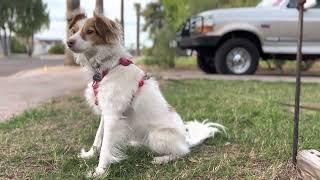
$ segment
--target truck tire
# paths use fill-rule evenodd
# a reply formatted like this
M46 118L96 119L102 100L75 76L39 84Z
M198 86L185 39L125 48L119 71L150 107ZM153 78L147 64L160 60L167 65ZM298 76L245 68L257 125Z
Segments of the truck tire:
M258 67L260 55L258 50L254 43L249 40L242 38L236 38L225 41L217 50L215 57L215 66L218 73L223 74L232 74L241 75L250 74L254 74Z
M212 74L216 73L216 69L214 63L214 58L212 57L200 54L198 54L197 57L197 64L199 68L200 69L206 73L208 74Z

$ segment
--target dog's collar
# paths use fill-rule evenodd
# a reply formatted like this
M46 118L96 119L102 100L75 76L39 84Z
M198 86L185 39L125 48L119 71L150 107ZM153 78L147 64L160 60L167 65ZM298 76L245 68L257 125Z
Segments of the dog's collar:
M94 74L93 79L93 81L92 86L95 98L95 104L98 105L98 101L97 97L98 93L99 83L108 73L110 71L106 70L101 73L98 71ZM133 63L130 59L126 58L120 58L119 60L119 64L117 65L128 66ZM144 80L149 79L147 78L148 76L146 75L139 81L138 86L141 87L144 85Z
M107 75L109 71L107 70L104 71L103 70L101 74L99 71L96 71L96 72L93 77L93 81L99 82ZM134 64L133 63L130 59L126 58L120 58L119 61L119 65L125 66L129 66L130 64ZM99 67L96 68L99 69Z
M94 74L93 79L93 81L100 82L104 77L104 75L105 77L108 73L107 69L106 71L104 71L101 73L98 72Z

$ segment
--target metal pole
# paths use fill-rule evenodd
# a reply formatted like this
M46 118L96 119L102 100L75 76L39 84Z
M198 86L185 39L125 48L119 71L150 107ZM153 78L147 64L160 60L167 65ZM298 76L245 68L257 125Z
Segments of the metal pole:
M294 165L296 165L297 161L296 157L297 157L298 148L299 132L299 120L300 108L300 104L301 76L301 69L302 53L303 33L303 27L304 9L304 5L306 1L307 0L299 0L298 3L299 17L298 28L299 26L298 37L298 45L297 52L296 71L296 81L295 98L295 102L294 121L293 142L292 151L292 160Z

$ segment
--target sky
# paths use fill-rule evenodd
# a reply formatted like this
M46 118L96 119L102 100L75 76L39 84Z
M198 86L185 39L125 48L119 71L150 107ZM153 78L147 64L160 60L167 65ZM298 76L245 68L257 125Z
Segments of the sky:
M50 16L50 25L49 29L42 30L42 31L36 34L35 38L48 39L60 39L65 41L66 33L66 23L65 19L66 11L66 0L43 0L43 2L47 4ZM140 3L143 10L147 3L154 1L155 0L124 0L124 4L125 32L125 47L136 47L136 12L134 7L134 3ZM116 19L120 19L120 0L104 0L104 14L108 17L114 20ZM93 16L93 12L95 4L95 0L80 0L80 6L84 9L86 13L89 17ZM151 43L146 32L141 31L140 38L140 43L145 46L150 46ZM141 29L144 23L143 18L141 16Z

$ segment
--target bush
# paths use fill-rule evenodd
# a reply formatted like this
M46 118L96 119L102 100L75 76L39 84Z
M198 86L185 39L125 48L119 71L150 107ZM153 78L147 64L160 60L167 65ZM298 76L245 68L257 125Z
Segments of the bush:
M49 54L64 54L64 52L65 48L63 44L56 44L52 46L51 46L48 51Z
M21 43L16 37L12 37L11 40L10 49L11 47L11 52L14 53L27 53L27 51L26 46Z
M153 46L145 51L147 58L145 58L145 63L149 65L153 64L155 65L159 65L160 67L169 68L174 68L175 66L176 48L170 47L170 41L175 38L175 33L172 29L172 31L168 31L169 27L168 25L164 25L164 27L156 31L155 34L157 37L155 38Z

